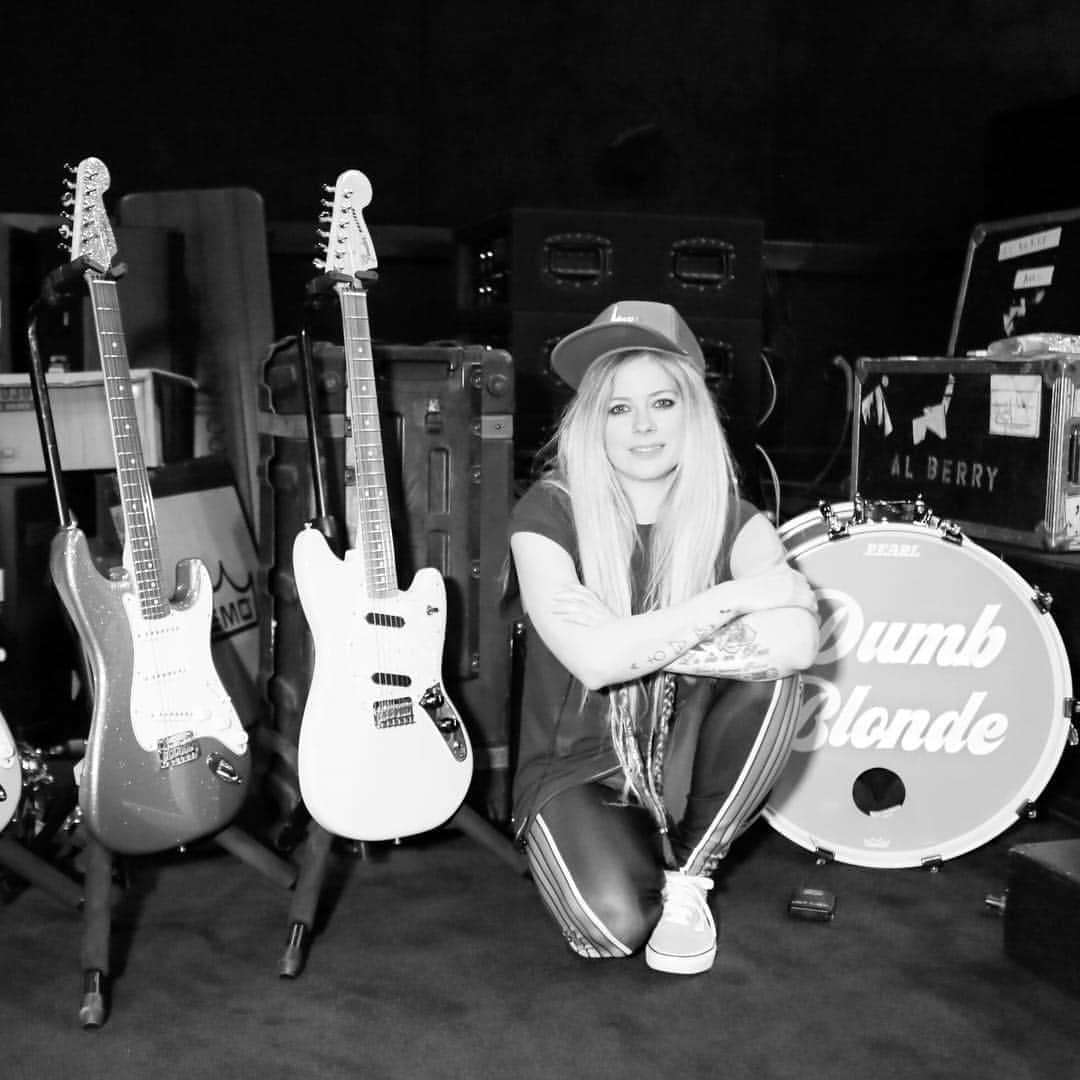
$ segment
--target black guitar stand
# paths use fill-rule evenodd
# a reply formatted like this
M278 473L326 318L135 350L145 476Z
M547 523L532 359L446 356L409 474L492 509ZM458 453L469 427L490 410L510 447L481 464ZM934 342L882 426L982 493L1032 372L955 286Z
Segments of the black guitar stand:
M279 975L284 978L297 978L304 968L320 895L328 869L335 836L311 819L301 848L299 858L300 870L288 916L289 922L286 944L279 961ZM313 352L309 328L305 321L297 337L313 482L315 515L309 524L321 532L336 555L341 556L343 544L341 530L334 516L327 510L326 487L320 454L313 367ZM446 825L456 827L490 850L520 875L528 874L527 864L510 839L467 804L463 804ZM347 275L328 273L309 282L305 315L323 305L338 281L353 281ZM357 274L356 278L368 281L377 280L374 271ZM355 849L362 857L368 854L367 843L358 841Z
M106 1020L112 909L115 898L113 884L114 855L86 828L84 884L75 906L82 908L84 920L81 959L83 986L79 1014L80 1025L88 1030L101 1027ZM66 495L50 401L37 338L37 324L41 306L59 307L77 294L89 262L82 256L48 274L43 285L41 296L30 306L27 333L29 342L31 383L46 472L53 492L60 531L79 528ZM243 861L276 884L288 890L296 881L296 869L241 829L231 825L207 838ZM53 877L6 848L7 858L18 862L18 873L33 873L39 881L60 889ZM108 271L111 276L120 277L126 269L122 263ZM71 890L64 885L61 896L70 902L76 900ZM5 848L0 848L1 859Z

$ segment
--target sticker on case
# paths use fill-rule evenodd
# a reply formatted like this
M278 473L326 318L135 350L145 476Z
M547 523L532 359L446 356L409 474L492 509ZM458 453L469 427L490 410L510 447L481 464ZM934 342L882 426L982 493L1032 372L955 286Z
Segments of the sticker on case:
M1052 283L1054 266L1044 266L1023 268L1018 270L1014 278L1013 288L1017 290L1022 289L1042 288L1049 287Z
M990 399L989 434L1023 438L1037 438L1040 432L1041 400L1043 385L1041 375L999 375L990 376Z
M1069 537L1080 536L1080 496L1065 496L1064 500L1065 512L1065 535Z
M1062 231L1061 226L1005 241L998 246L998 260L1003 261L1058 247L1060 244Z

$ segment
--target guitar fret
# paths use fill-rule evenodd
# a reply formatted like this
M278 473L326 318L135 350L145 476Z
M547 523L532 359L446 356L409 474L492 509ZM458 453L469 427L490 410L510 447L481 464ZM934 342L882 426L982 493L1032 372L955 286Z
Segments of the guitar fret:
M361 286L338 286L347 363L346 495L350 536L361 553L369 592L375 595L396 591L397 584L377 398L365 294Z
M125 543L132 562L132 572L142 615L147 618L160 618L169 613L169 605L162 593L159 554L153 503L141 445L115 281L89 271L86 275L91 294L99 354L102 362L104 391L109 414L124 528Z

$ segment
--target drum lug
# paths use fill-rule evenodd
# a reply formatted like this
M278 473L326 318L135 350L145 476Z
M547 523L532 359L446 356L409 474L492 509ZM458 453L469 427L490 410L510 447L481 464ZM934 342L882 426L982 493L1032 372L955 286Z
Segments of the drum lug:
M1070 747L1076 747L1080 742L1080 736L1074 723L1070 723L1067 738L1067 742ZM1075 713L1077 706L1073 699L1068 699L1071 705L1072 712Z
M817 847L814 851L816 865L821 866L829 864L835 861L835 852L825 848Z
M922 859L920 864L922 868L931 873L938 873L941 869L943 865L943 859L939 856L935 855Z
M942 519L939 523L938 527L943 539L947 542L962 546L965 538L962 530L957 523L949 520Z
M1037 587L1033 587L1033 601L1041 614L1045 614L1049 612L1053 602L1053 598L1051 594Z
M849 523L835 514L830 503L824 499L818 502L818 508L827 528L827 537L829 541L845 538L849 535ZM860 497L856 496L856 515L861 504L857 501Z

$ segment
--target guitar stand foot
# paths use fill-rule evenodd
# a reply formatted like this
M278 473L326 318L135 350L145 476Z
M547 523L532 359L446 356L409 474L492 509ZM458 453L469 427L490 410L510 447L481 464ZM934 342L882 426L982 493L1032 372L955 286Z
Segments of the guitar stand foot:
M285 978L295 978L300 975L305 965L308 942L308 927L302 922L297 921L291 924L286 947L279 964L279 976Z
M106 1018L105 985L105 975L100 969L88 969L83 974L83 993L79 1013L80 1025L85 1029L96 1029L103 1026Z

